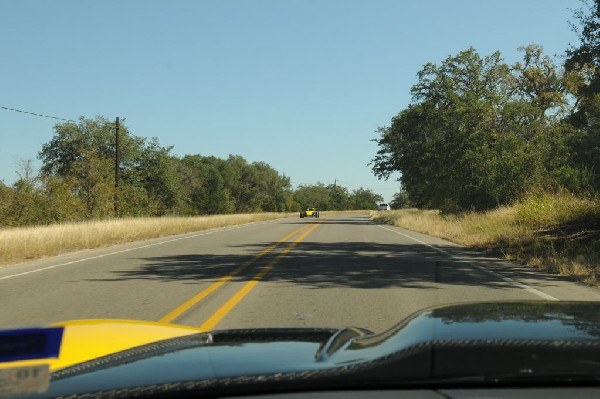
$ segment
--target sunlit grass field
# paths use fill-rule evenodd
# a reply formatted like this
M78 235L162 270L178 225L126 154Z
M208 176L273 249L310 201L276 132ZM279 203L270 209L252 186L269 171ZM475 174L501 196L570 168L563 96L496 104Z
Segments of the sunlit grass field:
M59 254L71 251L101 247L116 244L203 230L287 217L296 214L272 213L259 213L255 214L220 215L193 217L171 217L149 218L116 219L44 226L0 229L0 266Z
M502 256L507 259L522 262L549 272L573 276L587 283L598 285L600 281L600 200L576 198L567 193L550 194L546 193L532 193L513 206L499 208L491 211L479 213L474 212L457 215L442 215L439 211L410 209L386 212L372 212L372 219L412 230L444 238L460 244L477 247Z

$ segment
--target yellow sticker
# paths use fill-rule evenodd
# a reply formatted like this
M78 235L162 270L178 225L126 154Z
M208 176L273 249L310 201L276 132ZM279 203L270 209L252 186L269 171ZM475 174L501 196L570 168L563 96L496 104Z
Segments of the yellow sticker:
M5 397L24 394L41 393L48 391L50 381L48 364L35 365L3 369L0 369L0 397Z

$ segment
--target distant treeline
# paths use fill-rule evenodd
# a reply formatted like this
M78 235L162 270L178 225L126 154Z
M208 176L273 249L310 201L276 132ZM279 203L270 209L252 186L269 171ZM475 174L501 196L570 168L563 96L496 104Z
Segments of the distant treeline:
M41 171L32 170L32 161L22 161L18 173L20 177L11 187L0 182L0 226L24 226L115 217L178 215L186 216L195 215L266 212L295 212L312 205L324 210L374 209L381 197L367 189L358 189L350 192L345 188L335 184L327 186L321 183L301 186L293 190L289 179L264 162L248 162L240 155L230 155L226 160L212 156L190 155L179 157L172 154L172 147L162 147L156 138L150 140L131 134L125 125L120 125L120 180L118 190L115 186L115 124L105 118L86 119L82 117L78 123L67 122L56 125L53 139L44 145L37 156L42 162ZM118 206L115 212L115 195Z
M450 212L469 210L483 210L514 202L531 190L553 191L566 190L578 196L596 196L600 190L600 0L586 2L589 9L575 13L583 27L574 29L579 33L581 44L566 51L566 60L561 66L544 54L541 46L531 45L521 48L523 60L510 65L505 63L498 52L483 57L471 48L449 57L439 64L427 63L417 75L417 82L411 89L412 103L392 118L390 126L379 127L378 152L372 162L374 174L385 179L393 172L400 172L404 193L398 194L396 200L400 203L425 208L435 208Z

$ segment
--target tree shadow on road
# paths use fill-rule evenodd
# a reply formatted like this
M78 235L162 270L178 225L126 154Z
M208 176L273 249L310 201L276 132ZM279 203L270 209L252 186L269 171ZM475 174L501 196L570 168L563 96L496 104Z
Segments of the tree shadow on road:
M417 244L362 242L336 242L332 243L312 242L307 240L301 242L278 260L274 266L261 281L279 282L316 288L344 287L370 289L385 288L409 288L438 289L445 285L476 286L500 289L511 289L510 284L495 276L477 269L471 262L499 272L509 271L511 276L526 276L530 273L535 273L535 278L546 285L563 281L565 277L529 271L520 266L508 264L504 261L486 256L467 248L452 246L435 246L440 250L453 254L453 258L428 246ZM265 242L258 244L232 247L232 252L245 253L240 255L202 254L190 254L140 258L145 262L135 269L114 271L115 277L95 281L152 280L169 282L176 281L193 284L200 284L218 279L229 274L238 267L251 261L255 256L275 243ZM232 277L232 281L248 281L266 265L274 260L278 253L290 244L285 243Z

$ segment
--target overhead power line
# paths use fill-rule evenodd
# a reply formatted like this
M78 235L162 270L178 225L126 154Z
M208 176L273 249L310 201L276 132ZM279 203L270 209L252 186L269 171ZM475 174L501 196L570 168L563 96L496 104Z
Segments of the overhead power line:
M35 116L40 117L48 118L58 120L70 122L77 123L77 121L70 119L63 118L54 116L40 114L28 111L13 108L2 106L0 106L0 108L5 110L17 112Z

